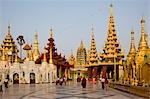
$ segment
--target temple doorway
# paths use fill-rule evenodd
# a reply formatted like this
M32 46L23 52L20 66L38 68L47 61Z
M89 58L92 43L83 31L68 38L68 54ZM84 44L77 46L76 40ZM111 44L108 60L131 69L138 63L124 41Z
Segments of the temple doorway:
M17 73L16 72L13 76L13 84L19 84L19 74Z
M30 83L35 83L35 73L30 73Z

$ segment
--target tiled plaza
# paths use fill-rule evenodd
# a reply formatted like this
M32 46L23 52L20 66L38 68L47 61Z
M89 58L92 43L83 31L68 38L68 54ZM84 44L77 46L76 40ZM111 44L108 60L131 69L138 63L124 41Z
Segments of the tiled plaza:
M67 85L59 86L61 85L55 85L55 83L51 84L28 84L10 85L8 89L4 89L3 94L1 91L0 95L0 99L144 99L141 97L136 96L126 93L113 89L109 88L108 91L104 90L102 90L101 85L100 83L96 84L92 84L88 82L87 84L87 88L83 89L81 86L81 84L76 82L70 81L72 82L67 82Z

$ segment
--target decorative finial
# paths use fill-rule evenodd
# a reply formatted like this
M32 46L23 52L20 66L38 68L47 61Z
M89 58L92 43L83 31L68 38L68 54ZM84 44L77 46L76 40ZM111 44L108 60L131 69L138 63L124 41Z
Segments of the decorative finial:
M81 39L80 48L81 48L85 47L83 45L83 41Z
M34 42L38 43L38 33L39 32L35 31L35 41Z
M36 29L35 31L35 35L38 35L38 33Z
M94 29L92 27L92 38L94 38L94 32L93 31Z
M145 23L144 17L143 15L141 22L141 23Z
M92 23L92 30L91 28L92 32L94 31L94 27Z
M110 7L110 14L112 17L112 10L113 6L111 2Z
M8 29L8 34L10 34L10 24L9 22Z
M134 34L134 31L132 26L131 35Z
M52 38L52 28L51 26L50 33L50 38Z

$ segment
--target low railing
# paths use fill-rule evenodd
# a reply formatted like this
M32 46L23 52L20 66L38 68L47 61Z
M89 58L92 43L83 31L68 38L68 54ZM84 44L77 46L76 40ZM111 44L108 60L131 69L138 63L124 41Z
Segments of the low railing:
M126 92L137 95L150 99L150 87L149 87L135 86L123 84L115 83L109 83L109 87L120 90Z

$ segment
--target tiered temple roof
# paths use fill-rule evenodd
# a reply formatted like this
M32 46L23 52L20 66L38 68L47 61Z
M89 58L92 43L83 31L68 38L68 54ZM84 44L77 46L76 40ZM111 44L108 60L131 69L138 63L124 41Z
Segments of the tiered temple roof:
M10 28L10 24L8 27L8 32L4 40L3 39L3 43L1 45L1 49L5 49L3 50L4 52L5 50L6 60L12 61L10 62L14 62L15 58L16 48L18 52L18 50L14 40L13 39L12 35L11 37ZM1 52L2 52L2 51L1 51Z
M50 38L47 40L50 42L47 43L47 47L45 47L46 51L47 51L46 54L46 60L48 64L50 61L49 62L50 58L50 51L52 51L52 58L53 64L55 64L57 66L68 67L72 65L68 65L70 64L66 61L65 55L64 57L60 56L62 55L57 53L57 49L55 47L54 40L52 36L52 28L50 31ZM42 53L39 58L34 62L37 64L41 64L43 60L45 55L43 54L45 53Z
M90 48L88 52L88 56L89 54L88 59L88 65L92 66L93 65L97 65L98 63L98 57L97 52L96 45L94 37L93 27L92 29L92 36Z
M99 56L101 57L101 61L100 63L104 62L109 64L112 63L111 66L114 62L113 63L114 59L115 56L118 61L125 56L124 55L124 54L121 50L121 48L119 42L117 38L116 30L115 29L114 18L112 13L112 9L113 5L111 3L110 8L110 16L109 20L108 33L106 41L103 49L103 53L100 53Z

